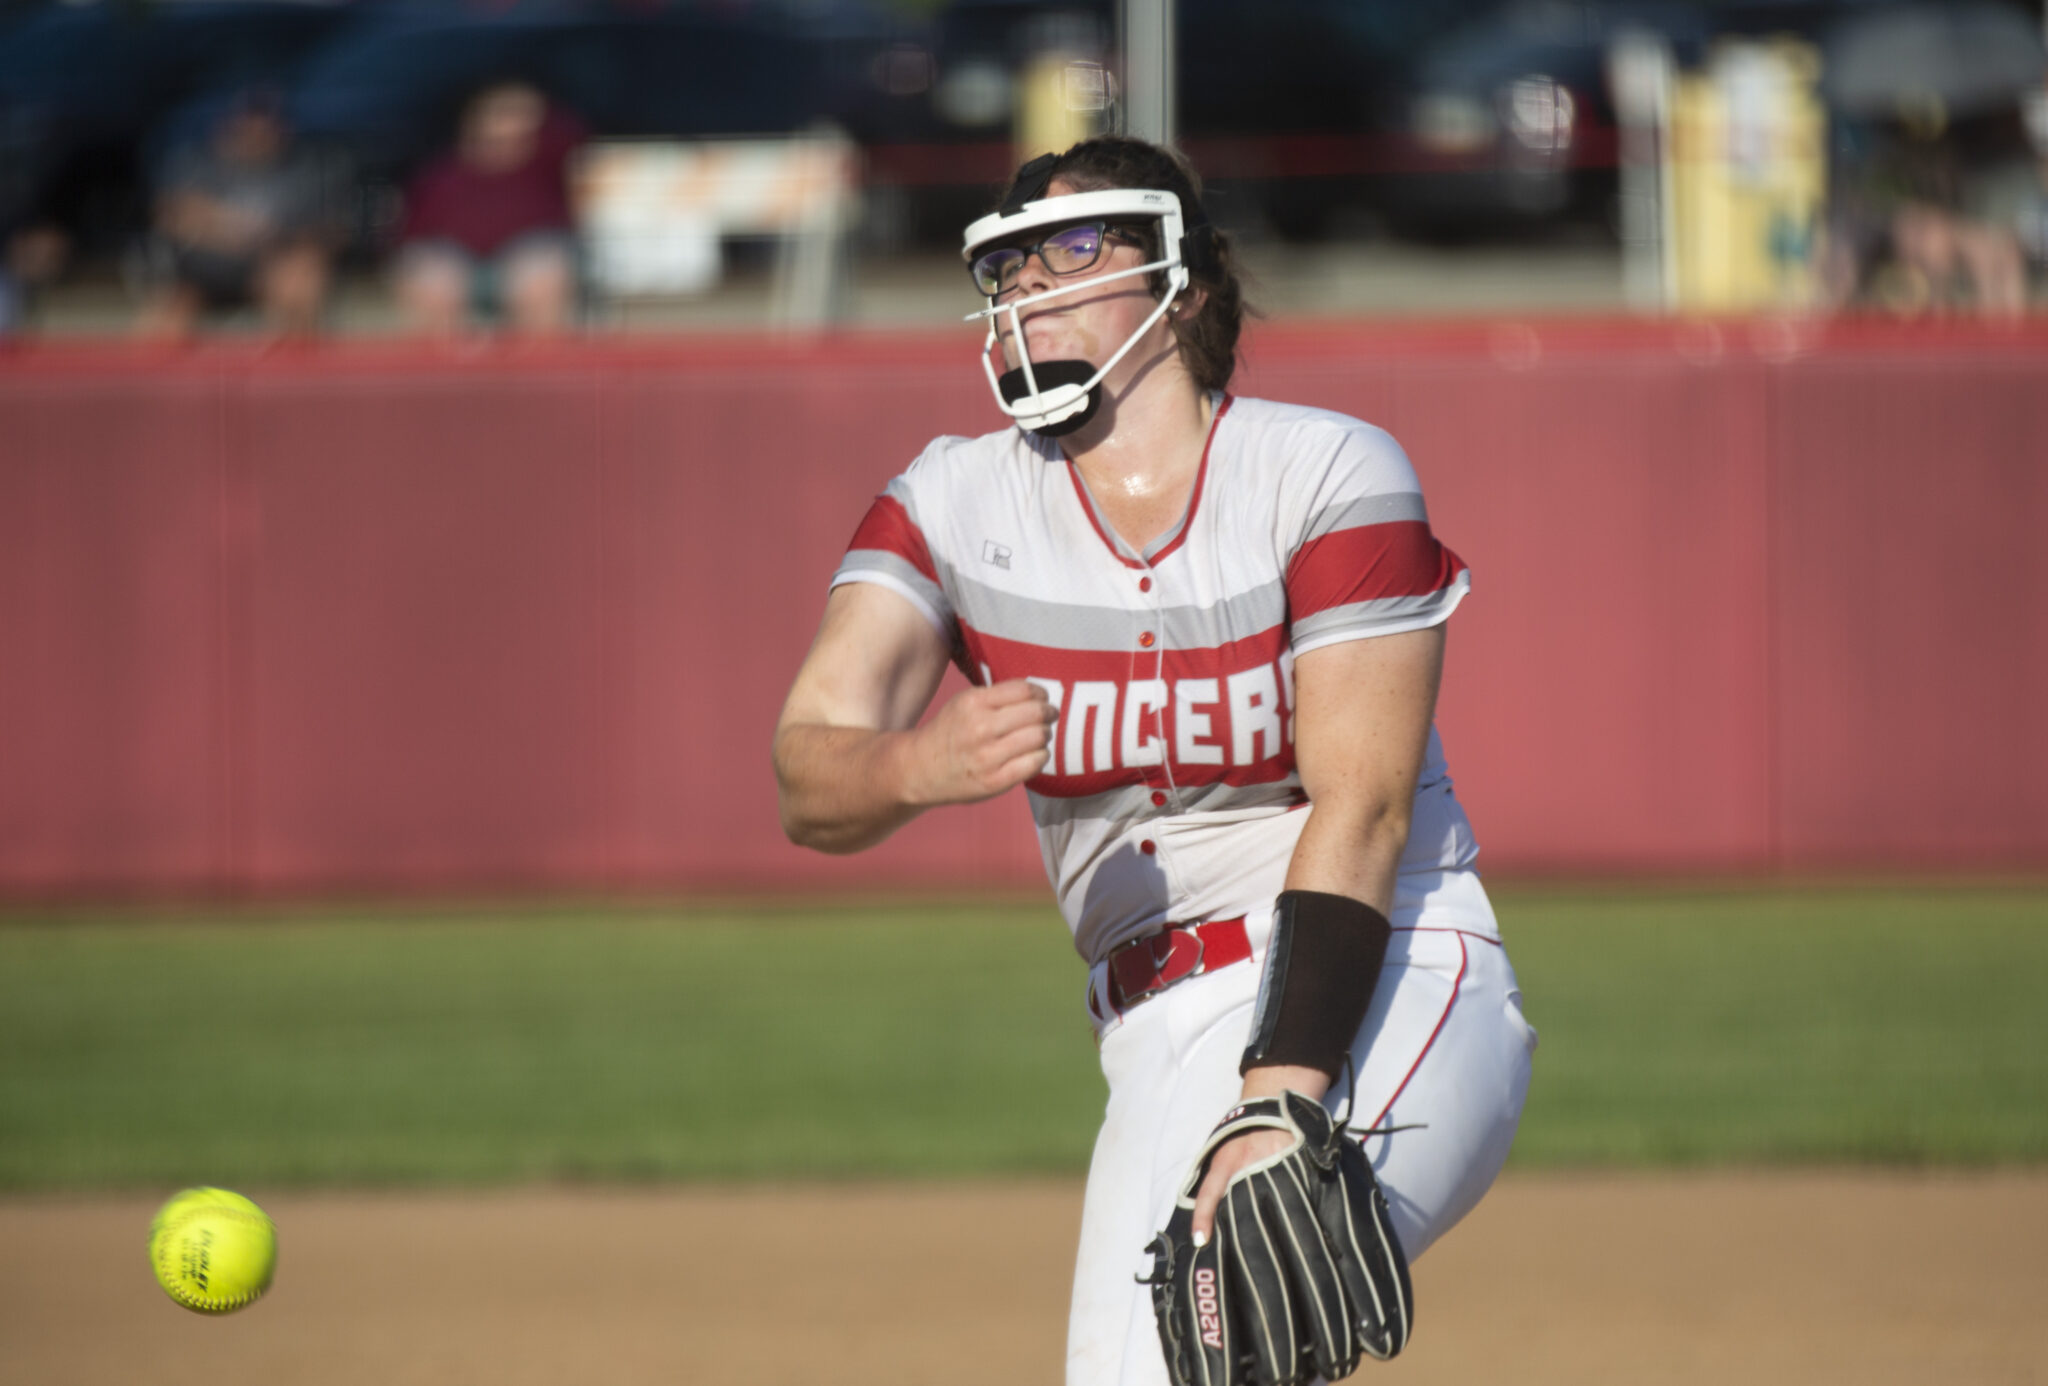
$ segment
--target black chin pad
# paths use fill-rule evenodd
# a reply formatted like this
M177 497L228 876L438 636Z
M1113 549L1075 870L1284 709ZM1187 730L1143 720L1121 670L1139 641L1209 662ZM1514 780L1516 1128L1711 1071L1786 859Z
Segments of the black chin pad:
M1083 360L1056 360L1042 363L1033 362L1033 373L1041 393L1059 385L1083 385L1095 374L1096 368ZM1078 430L1093 418L1100 406L1102 390L1098 385L1087 393L1085 406L1073 416L1045 426L1027 430L1043 436L1058 437ZM998 389L1005 401L1013 404L1031 394L1023 369L1019 367L1005 372L998 378Z
M1095 374L1096 368L1085 360L1054 360L1033 363L1032 372L1041 393L1061 385L1083 385ZM1005 372L997 381L1005 402L1015 403L1031 394L1024 370L1020 367Z

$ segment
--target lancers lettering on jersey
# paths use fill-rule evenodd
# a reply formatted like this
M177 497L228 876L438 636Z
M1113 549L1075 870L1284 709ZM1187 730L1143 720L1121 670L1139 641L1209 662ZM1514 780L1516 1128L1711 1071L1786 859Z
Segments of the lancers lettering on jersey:
M988 635L962 625L967 651L984 684L1022 676L1042 688L1058 712L1052 756L1045 771L1027 783L1032 792L1053 797L1081 797L1136 783L1188 786L1271 784L1293 774L1293 660L1283 627L1215 649L1166 651L1135 658L1123 653L1048 649Z

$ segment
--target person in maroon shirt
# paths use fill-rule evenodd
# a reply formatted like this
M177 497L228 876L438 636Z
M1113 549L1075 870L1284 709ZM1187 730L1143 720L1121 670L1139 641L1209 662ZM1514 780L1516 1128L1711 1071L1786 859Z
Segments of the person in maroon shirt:
M567 179L567 161L584 136L582 125L524 82L506 81L481 89L466 103L454 147L425 166L410 183L395 279L400 305L414 330L447 337L468 331L477 317L495 317L520 334L560 333L572 324L578 301L578 253Z

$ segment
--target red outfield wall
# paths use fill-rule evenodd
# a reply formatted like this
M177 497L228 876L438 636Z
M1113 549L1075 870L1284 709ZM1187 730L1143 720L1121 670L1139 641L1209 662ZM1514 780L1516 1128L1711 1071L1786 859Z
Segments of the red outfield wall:
M279 356L43 351L0 359L0 894L21 898L172 892L698 888L1041 880L1022 797L927 817L867 857L836 861L791 849L778 834L767 744L780 700L817 619L826 579L872 494L936 432L985 432L995 421L965 336L785 346L755 339L451 357L358 347ZM1475 592L1456 617L1439 725L1491 867L1668 871L2048 865L2048 334L1594 324L1259 329L1242 391L1338 408L1390 427L1420 467L1437 531L1474 566Z

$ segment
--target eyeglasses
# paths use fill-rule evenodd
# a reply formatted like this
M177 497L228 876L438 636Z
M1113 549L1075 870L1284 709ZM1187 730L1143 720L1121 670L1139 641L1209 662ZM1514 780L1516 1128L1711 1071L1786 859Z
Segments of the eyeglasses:
M994 248L975 258L968 269L978 289L991 299L1013 289L1026 263L1035 253L1050 273L1063 276L1087 269L1098 261L1108 241L1131 239L1101 221L1064 227L1031 244Z

